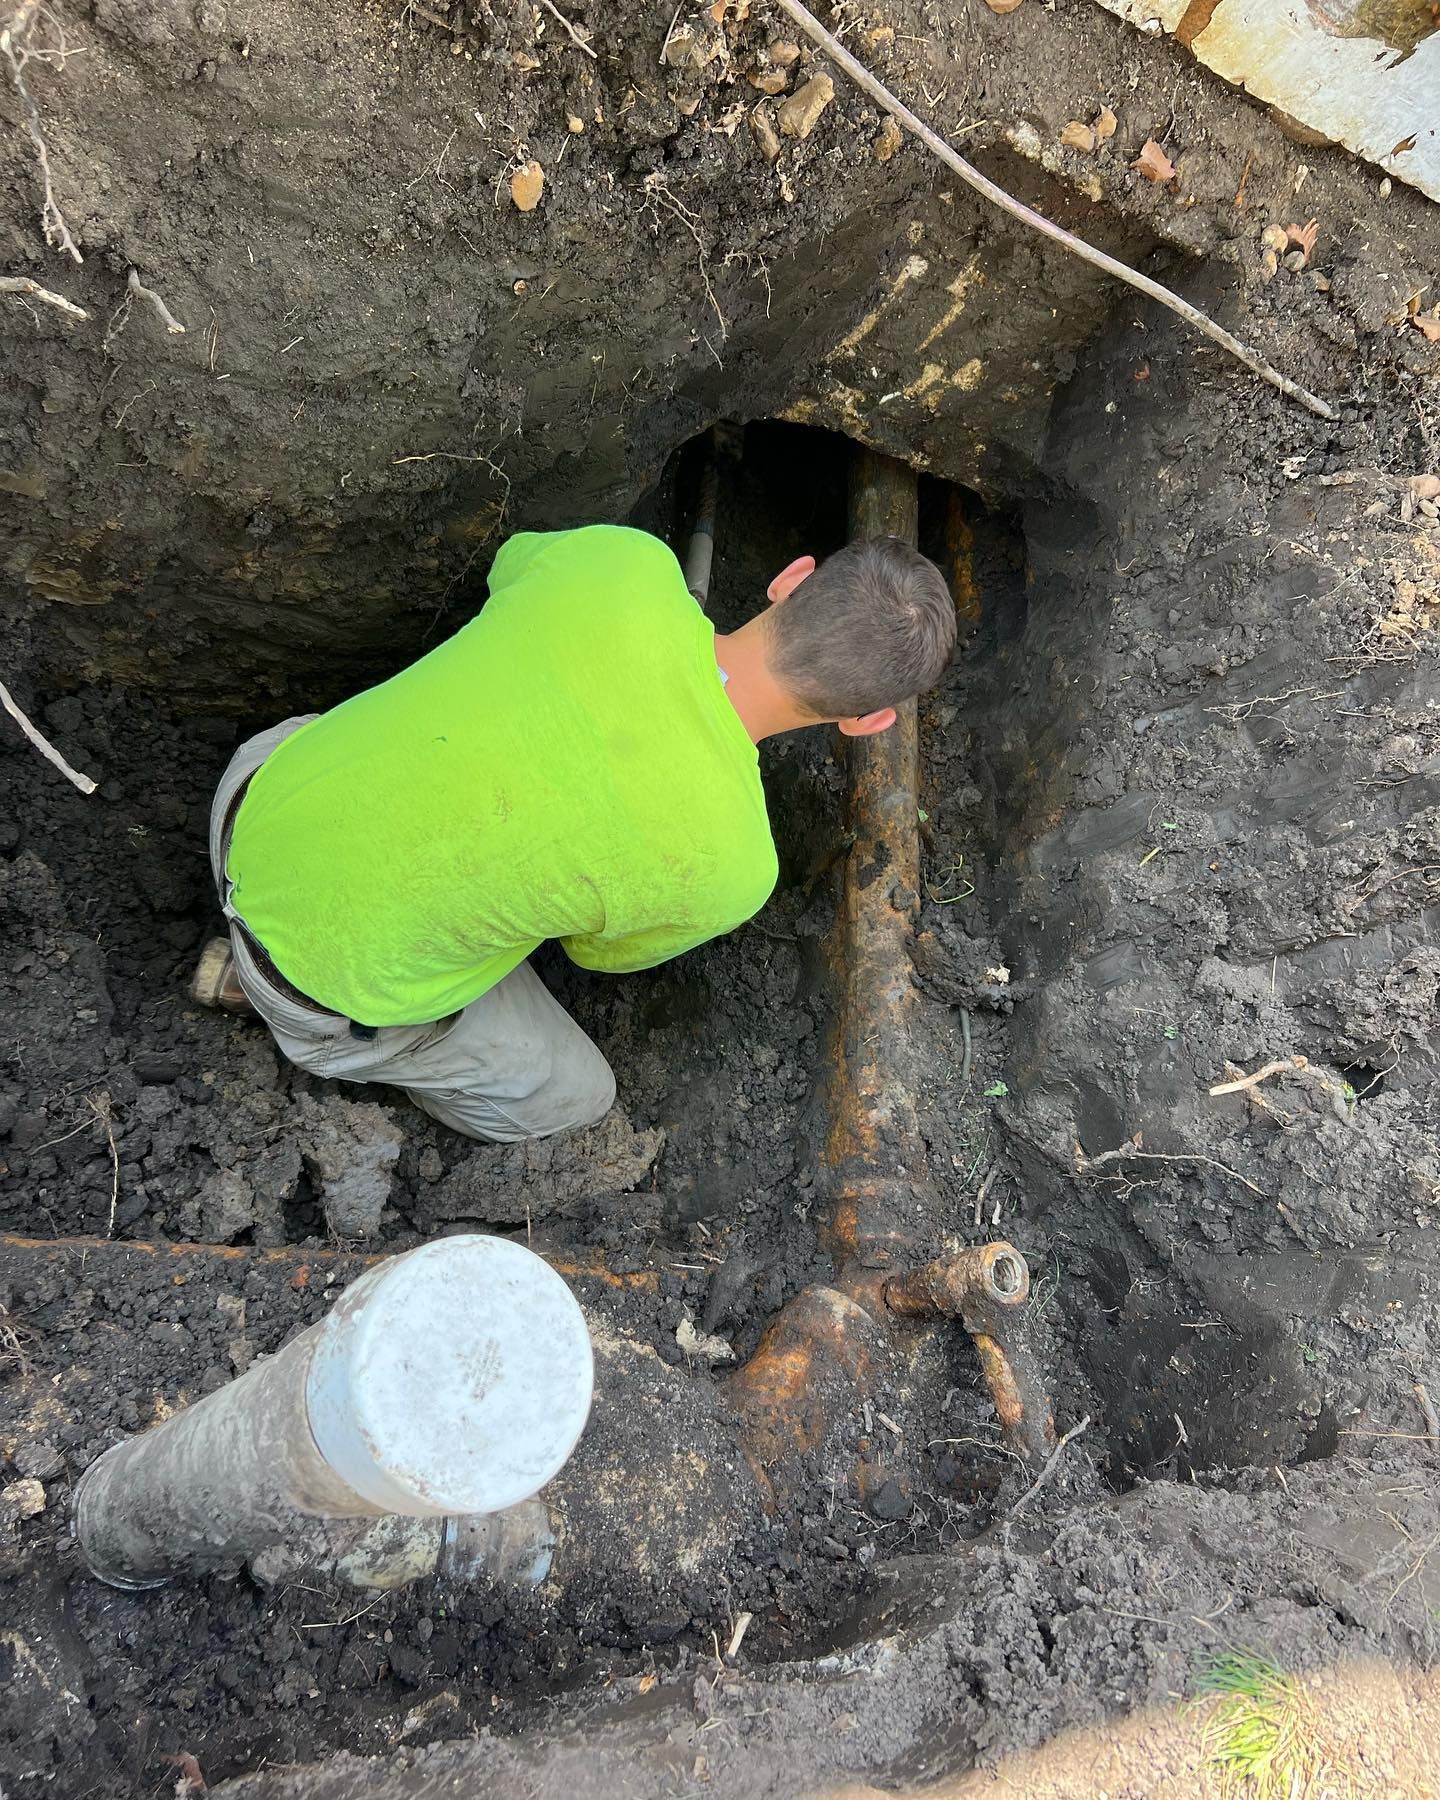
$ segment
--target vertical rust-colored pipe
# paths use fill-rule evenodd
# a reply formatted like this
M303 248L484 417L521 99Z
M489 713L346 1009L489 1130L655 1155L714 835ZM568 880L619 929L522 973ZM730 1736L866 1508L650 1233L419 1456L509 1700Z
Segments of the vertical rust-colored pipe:
M907 1072L910 1062L908 1023L915 1001L909 952L918 908L920 865L917 801L919 763L916 702L911 699L898 708L895 726L877 736L849 741L849 829L853 840L845 865L840 915L833 946L840 996L832 1074L826 1095L828 1127L821 1158L829 1174L828 1246L842 1264L856 1257L884 1262L899 1254L911 1237L904 1202L905 1179L920 1172L923 1154ZM852 467L850 513L852 540L894 536L914 547L918 531L917 478L905 465L868 450L858 450Z

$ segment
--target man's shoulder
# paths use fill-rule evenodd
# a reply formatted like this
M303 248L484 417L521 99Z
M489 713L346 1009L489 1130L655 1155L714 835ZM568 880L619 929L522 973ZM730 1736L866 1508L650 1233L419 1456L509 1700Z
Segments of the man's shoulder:
M654 575L684 591L683 575L673 551L658 537L632 526L595 524L560 531L516 533L508 539L496 558L491 577L491 591L525 574L542 575L550 581L576 575L593 584L618 579L629 581Z

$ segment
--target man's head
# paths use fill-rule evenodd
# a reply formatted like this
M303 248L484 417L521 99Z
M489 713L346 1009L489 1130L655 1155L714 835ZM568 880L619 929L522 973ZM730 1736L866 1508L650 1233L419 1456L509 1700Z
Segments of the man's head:
M771 597L776 604L767 617L771 669L782 686L817 721L852 721L888 710L935 685L950 662L957 634L953 598L937 566L896 537L853 542L792 583L786 581L789 569L772 584Z
M732 677L732 699L755 739L808 724L835 721L848 736L871 735L893 724L896 706L935 685L950 661L957 633L953 599L937 566L895 537L854 542L817 565L812 557L800 557L777 576L767 589L771 607L716 648Z

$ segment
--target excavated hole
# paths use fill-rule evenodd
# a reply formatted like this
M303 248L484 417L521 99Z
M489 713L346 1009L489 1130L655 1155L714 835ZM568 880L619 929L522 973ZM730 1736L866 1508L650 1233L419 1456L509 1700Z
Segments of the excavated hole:
M1066 968L1065 896L1021 898L1013 847L1038 837L1034 791L1095 737L1083 642L1048 691L1034 648L1067 628L1075 596L1055 579L1056 551L1092 529L1086 503L1063 489L1063 461L1000 510L928 476L921 483L921 543L951 574L963 626L953 674L922 706L922 872L916 1098L950 1233L967 1244L1012 1235L1032 1268L1031 1332L1063 1422L1095 1414L1089 1448L1109 1485L1331 1455L1338 1443L1335 1410L1315 1403L1312 1354L1272 1321L1241 1329L1216 1316L1231 1271L1181 1275L1135 1224L1146 1195L1136 1173L1084 1184L1036 1153L1010 1103L1042 1094L1047 1071L1014 998ZM50 1238L106 1230L116 1167L86 1108L96 1093L111 1095L119 1166L117 1234L265 1246L324 1243L324 1211L310 1171L287 1160L300 1107L328 1090L280 1067L255 1026L191 1012L179 998L198 942L213 920L201 850L209 792L235 738L295 706L338 699L336 672L317 658L250 720L169 714L158 702L99 687L52 702L46 722L107 775L108 812L84 817L26 760L15 771L29 799L14 843L22 930L11 973L29 983L3 1052L13 1104L4 1227ZM768 744L762 758L782 867L777 893L757 920L667 969L615 983L584 975L551 950L537 958L546 980L612 1059L633 1127L666 1134L661 1156L618 1194L556 1144L537 1165L464 1144L378 1091L407 1134L379 1247L474 1226L523 1233L551 1249L600 1252L615 1271L662 1265L657 1295L596 1301L677 1372L681 1394L713 1391L709 1373L687 1366L676 1333L686 1317L746 1358L788 1298L830 1272L816 1245L812 1168L834 980L824 955L845 844L844 771L827 737ZM656 1653L698 1652L739 1609L754 1611L746 1655L781 1660L836 1641L884 1563L972 1542L994 1521L1009 1467L970 1343L957 1325L918 1336L903 1380L876 1382L849 1423L845 1460L819 1464L778 1517L692 1578L674 1532L642 1580L607 1553L576 1570L548 1613L500 1596L399 1594L343 1633L316 1637L293 1681L316 1701L304 1722L275 1728L277 1760L347 1744L376 1749L375 1705L454 1693L408 1741L453 1734L595 1667L639 1669ZM324 1280L209 1271L176 1285L162 1269L106 1269L45 1268L12 1279L6 1305L19 1326L99 1366L83 1411L47 1430L78 1469L107 1442L218 1383L326 1308ZM790 558L844 541L849 445L842 437L760 421L723 473L712 611L721 629L739 623ZM249 1694L289 1652L270 1641L276 1612L292 1637L317 1622L312 1602L208 1581L227 1691ZM141 1606L80 1584L74 1602L81 1653L147 1660L157 1619L195 1604L183 1594ZM634 1418L629 1479L665 1509L668 1455L687 1440L684 1405ZM680 451L633 516L682 546L694 454ZM1129 1123L1099 1081L1073 1094L1090 1154L1123 1142ZM214 1762L257 1748L252 1727L213 1723ZM244 1176L239 1210L217 1212L212 1179L224 1170ZM242 1332L215 1305L232 1288L247 1298ZM970 1017L974 1073L962 1087L962 1008ZM1032 526L1041 528L1049 578L1037 584ZM1014 1292L1020 1272L1000 1263L996 1281ZM548 1217L546 1186L568 1196Z

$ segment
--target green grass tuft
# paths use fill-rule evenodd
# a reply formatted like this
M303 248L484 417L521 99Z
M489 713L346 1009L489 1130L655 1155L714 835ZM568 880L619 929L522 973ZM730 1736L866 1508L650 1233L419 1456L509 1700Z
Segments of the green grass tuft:
M1223 1793L1237 1800L1306 1800L1306 1796L1347 1794L1352 1790L1348 1772L1332 1763L1323 1746L1320 1721L1312 1698L1298 1678L1266 1656L1246 1650L1228 1650L1211 1657L1197 1684L1197 1698L1209 1708L1202 1736L1205 1755L1215 1771Z

